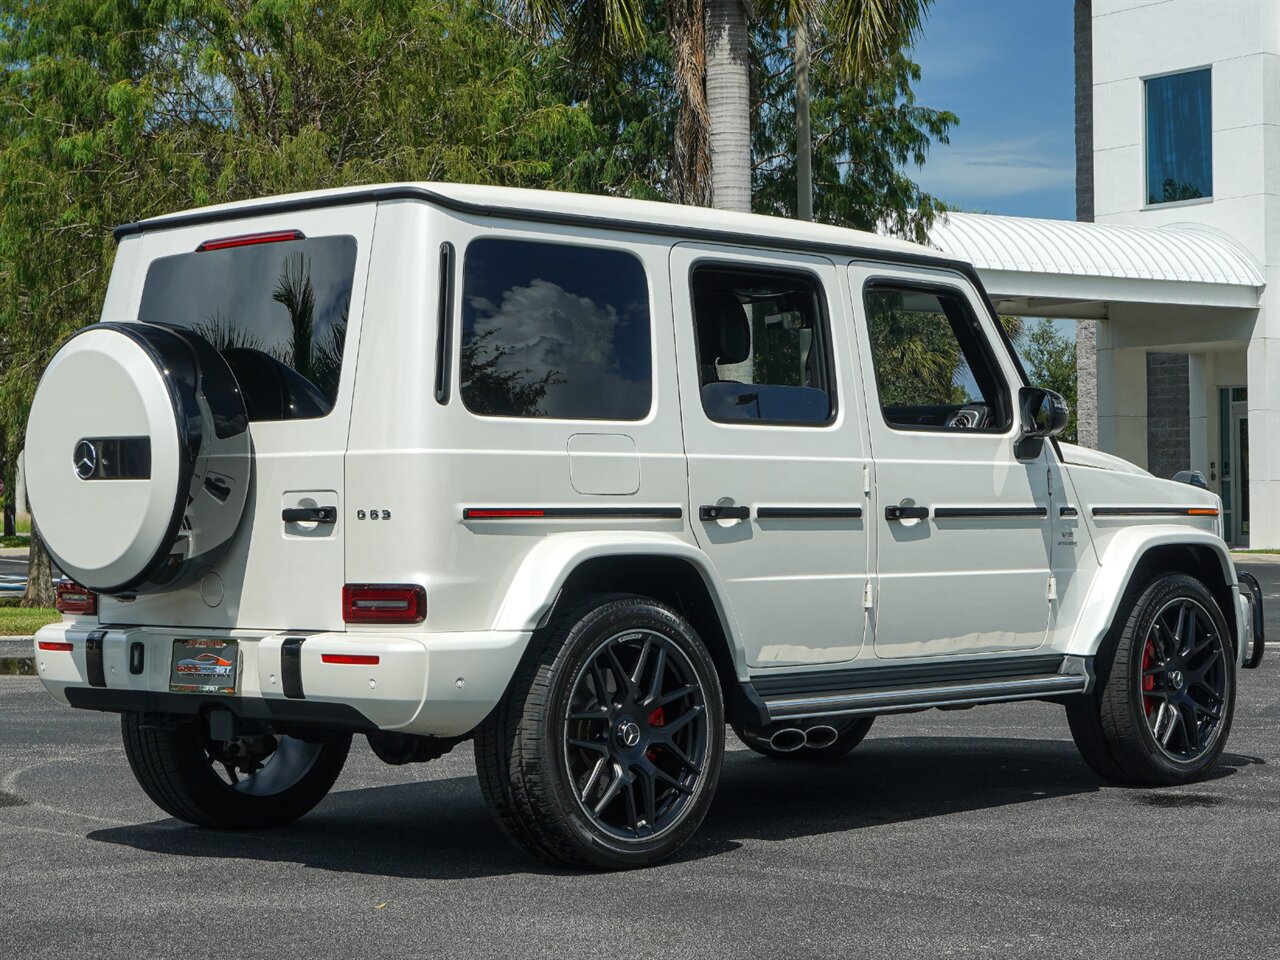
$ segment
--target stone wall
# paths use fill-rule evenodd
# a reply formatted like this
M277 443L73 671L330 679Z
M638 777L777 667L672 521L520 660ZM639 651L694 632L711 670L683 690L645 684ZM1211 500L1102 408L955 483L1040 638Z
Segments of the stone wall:
M1075 115L1076 187L1076 221L1089 222L1094 221L1092 32L1092 0L1075 0L1074 13ZM1077 322L1077 441L1083 446L1098 448L1098 435L1096 337L1096 321L1082 320Z
M1190 442L1189 375L1188 355L1184 354L1148 353L1146 358L1147 374L1147 469L1157 477L1170 478L1178 471L1189 469L1191 464Z

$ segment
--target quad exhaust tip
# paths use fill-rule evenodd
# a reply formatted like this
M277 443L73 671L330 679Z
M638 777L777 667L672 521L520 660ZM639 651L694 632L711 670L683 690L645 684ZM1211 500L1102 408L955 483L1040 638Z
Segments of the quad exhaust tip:
M765 743L774 750L781 753L792 753L804 747L819 749L829 747L838 740L839 733L835 728L827 724L816 724L805 728L787 725L771 731L766 727L750 734L756 739Z

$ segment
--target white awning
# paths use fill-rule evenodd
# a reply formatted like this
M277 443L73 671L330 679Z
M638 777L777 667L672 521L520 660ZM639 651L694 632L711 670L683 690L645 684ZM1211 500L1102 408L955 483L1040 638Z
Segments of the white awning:
M930 232L929 243L940 251L975 264L993 300L1008 299L1027 307L1052 307L1061 300L1061 315L1089 316L1093 311L1071 313L1066 304L1100 304L1112 301L1183 304L1244 308L1257 307L1264 284L1262 270L1250 254L1227 236L1202 225L1180 224L1155 228L952 212L938 218Z

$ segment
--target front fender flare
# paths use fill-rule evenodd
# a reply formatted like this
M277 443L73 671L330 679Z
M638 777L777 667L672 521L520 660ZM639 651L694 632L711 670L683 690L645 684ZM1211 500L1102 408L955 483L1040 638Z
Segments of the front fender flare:
M1186 546L1209 549L1218 558L1225 582L1231 591L1234 609L1222 612L1235 624L1238 650L1243 641L1239 612L1239 587L1228 547L1221 538L1208 532L1185 527L1161 524L1129 527L1115 532L1110 538L1066 650L1068 655L1095 656L1117 614L1123 595L1144 555L1154 548L1165 546Z
M530 631L541 625L571 573L586 561L602 558L646 556L675 558L689 562L703 579L722 625L739 679L747 678L745 653L733 614L727 605L722 582L706 554L691 544L668 534L644 532L621 534L617 532L579 532L548 535L541 540L525 556L511 581L493 626L494 631Z

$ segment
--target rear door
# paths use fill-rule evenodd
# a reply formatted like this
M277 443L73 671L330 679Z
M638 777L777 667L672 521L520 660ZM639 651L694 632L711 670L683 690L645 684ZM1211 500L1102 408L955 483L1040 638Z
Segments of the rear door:
M691 504L695 534L723 581L751 665L757 667L841 662L855 658L864 643L868 550L864 487L867 450L858 393L847 381L850 362L848 327L838 271L830 261L816 257L752 254L732 249L681 243L671 251L671 278Z
M341 591L344 580L344 467L356 354L376 207L370 204L259 217L145 233L127 318L194 328L222 352L239 381L249 413L254 462L248 500L237 534L220 563L190 587L125 603L103 599L102 612L106 622L278 630L342 630ZM299 509L319 511L317 520L297 519Z

